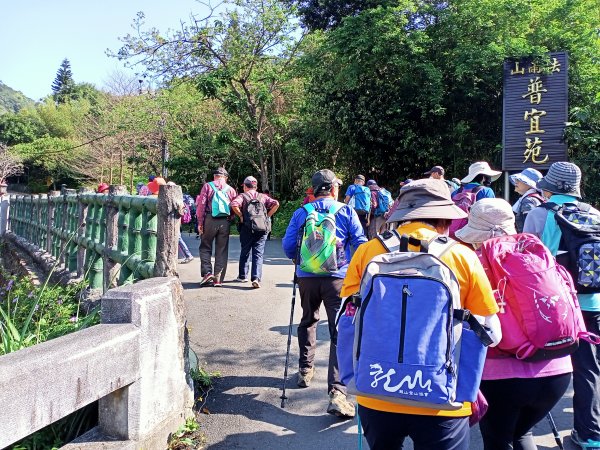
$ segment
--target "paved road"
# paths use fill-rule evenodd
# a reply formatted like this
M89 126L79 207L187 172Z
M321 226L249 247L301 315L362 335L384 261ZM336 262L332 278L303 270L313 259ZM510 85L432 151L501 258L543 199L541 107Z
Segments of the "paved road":
M218 371L222 375L208 399L206 406L210 414L202 415L201 426L207 437L207 448L213 450L246 449L313 449L317 450L357 448L357 421L343 421L325 413L328 401L326 384L328 337L327 324L325 319L318 324L318 343L315 379L308 389L300 389L295 386L298 354L295 327L290 360L290 378L288 382L288 399L285 410L279 407L291 301L293 267L282 252L280 240L268 241L266 247L263 288L253 289L246 284L229 281L237 277L237 263L239 255L239 239L231 237L228 270L223 288L199 288L200 273L198 257L192 263L178 267L184 288L191 344L201 363L210 371ZM570 390L563 400L555 407L553 414L562 436L568 435L572 421L571 396ZM543 420L534 430L539 449L557 448L547 422ZM473 428L471 439L471 449L483 449L479 429ZM184 237L194 255L198 256L198 240L186 233ZM301 311L297 302L294 323L298 323ZM574 448L567 437L565 441L565 449ZM412 449L411 443L407 442L406 448ZM322 309L322 318L327 317Z

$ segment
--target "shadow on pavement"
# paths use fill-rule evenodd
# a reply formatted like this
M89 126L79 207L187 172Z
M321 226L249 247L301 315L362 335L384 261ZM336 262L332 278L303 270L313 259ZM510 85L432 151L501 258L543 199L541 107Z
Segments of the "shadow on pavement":
M330 341L329 333L328 324L327 320L321 320L317 326L317 341ZM282 335L288 335L289 324L284 326L278 326L272 327L268 330L271 331L276 332ZM297 337L297 324L294 324L292 328L292 335ZM296 347L297 347L297 342L295 343Z
M355 435L343 433L357 424L354 420L343 420L324 413L317 415L306 415L294 413L289 405L284 409L279 407L279 398L282 378L259 376L229 376L217 380L214 395L218 397L210 408L211 414L226 414L241 415L253 421L264 422L275 428L283 430L283 435L265 431L255 432L241 432L228 434L223 441L209 445L207 449L230 449L234 448L255 449L314 448L324 449L329 448L349 448L351 443L356 443ZM277 392L276 405L257 398L258 394L232 394L225 392L230 389L236 389L240 387L249 388L253 387L278 389L271 392ZM328 442L335 443L335 447L330 447L319 445ZM290 387L296 382L293 376L288 382ZM311 446L309 441L314 440ZM202 427L202 415L200 421Z

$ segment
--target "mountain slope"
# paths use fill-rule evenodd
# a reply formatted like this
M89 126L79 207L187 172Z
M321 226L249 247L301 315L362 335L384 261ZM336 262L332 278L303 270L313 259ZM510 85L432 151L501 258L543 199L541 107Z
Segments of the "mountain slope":
M7 112L17 112L21 109L27 106L33 105L34 101L30 99L20 92L13 89L0 81L0 114Z

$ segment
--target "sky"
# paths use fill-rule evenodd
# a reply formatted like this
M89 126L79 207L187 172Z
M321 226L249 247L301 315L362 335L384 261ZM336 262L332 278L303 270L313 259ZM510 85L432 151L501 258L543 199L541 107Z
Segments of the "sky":
M64 58L69 59L75 83L88 82L101 89L112 73L119 71L133 75L134 71L124 68L123 63L104 54L107 48L116 52L121 45L118 39L133 31L131 25L139 10L145 13L147 26L158 28L161 32L179 27L181 20L187 20L191 13L199 14L206 9L194 0L0 0L0 81L35 101L51 93L51 85Z

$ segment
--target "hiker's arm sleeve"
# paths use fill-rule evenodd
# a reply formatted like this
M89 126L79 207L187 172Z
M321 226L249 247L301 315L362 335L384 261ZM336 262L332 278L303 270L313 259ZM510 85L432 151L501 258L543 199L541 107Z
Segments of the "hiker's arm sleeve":
M284 236L282 240L282 245L284 252L288 258L292 260L296 258L296 248L299 230L299 225L298 227L300 210L297 210L293 215L287 228Z
M464 307L469 310L474 314L481 316L488 316L498 313L498 307L494 297L493 290L482 265L475 253L471 252L465 255L461 265L460 270L468 276L462 278L468 285L466 291L461 284L461 294L464 291L466 295L463 300Z
M524 233L529 233L541 238L545 224L548 211L543 208L539 207L530 211L526 216L524 225L523 230Z
M231 201L230 206L232 208L236 207L240 209L243 203L243 197L241 194L237 196Z
M198 223L201 227L203 224L206 212L206 206L208 199L208 193L210 186L206 182L200 192L197 198L196 204L197 208L196 213L198 219Z
M340 294L340 297L347 297L360 291L360 282L362 275L363 268L362 265L364 251L363 248L359 248L354 254L349 264Z

